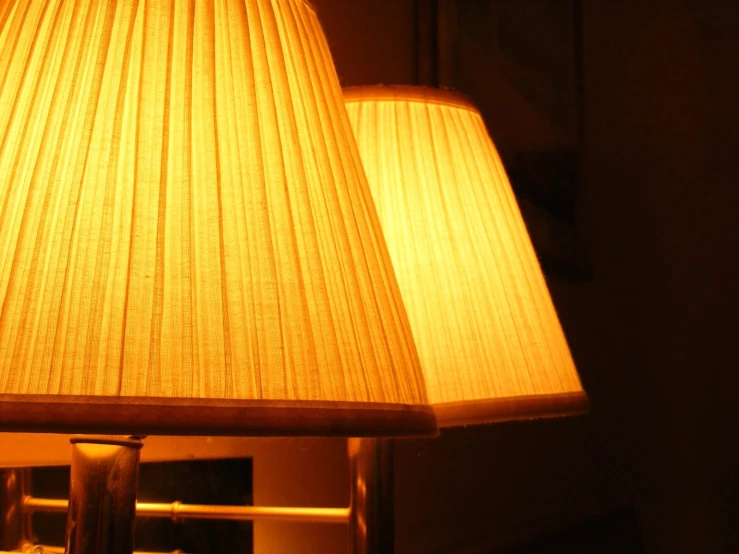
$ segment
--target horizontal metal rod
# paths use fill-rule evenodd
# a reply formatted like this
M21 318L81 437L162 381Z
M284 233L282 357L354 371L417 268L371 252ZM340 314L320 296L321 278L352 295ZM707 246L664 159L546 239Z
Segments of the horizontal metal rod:
M335 523L349 523L350 508L279 507L201 505L183 504L179 502L165 503L150 503L138 502L136 506L136 517L170 518L174 520L185 519L198 519L244 521L273 520L300 522ZM45 499L25 496L23 500L23 508L25 512L45 512L66 513L68 505L68 500Z

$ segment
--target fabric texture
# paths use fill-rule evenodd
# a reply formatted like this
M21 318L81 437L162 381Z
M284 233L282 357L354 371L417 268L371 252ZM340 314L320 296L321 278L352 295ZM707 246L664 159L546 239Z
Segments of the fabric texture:
M570 352L504 168L479 113L464 97L445 91L418 87L361 87L345 89L345 99L418 349L429 395L441 426L577 412L585 409L586 401Z
M348 120L329 50L314 11L302 0L7 0L0 3L0 395L10 398L60 395L74 403L93 397L180 398L223 399L426 405L425 388L409 326Z

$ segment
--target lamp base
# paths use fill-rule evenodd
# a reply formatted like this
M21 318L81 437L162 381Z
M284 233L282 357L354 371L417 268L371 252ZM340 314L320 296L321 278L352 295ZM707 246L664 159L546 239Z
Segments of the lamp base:
M30 516L23 513L23 497L29 493L28 481L29 477L29 469L12 468L0 470L0 551L21 550L31 537L30 524Z
M352 554L392 554L394 550L394 489L393 472L394 468L393 447L393 439L349 439L348 446L351 468L351 499L350 522L351 548Z
M110 436L93 436L82 435L71 438L73 448L67 521L66 554L132 554L138 481L139 459L142 441L137 438Z
M139 456L142 443L141 439L113 436L74 436L71 441L73 446L69 502L61 501L60 506L53 505L52 512L59 508L67 511L66 554L132 554L138 482ZM351 505L346 515L345 509L266 509L265 517L290 513L290 520L342 521L348 515L350 527L352 554L391 554L394 550L394 524L393 439L363 439L349 439L349 453L351 468ZM16 471L5 471L4 475L4 487L0 494L0 512L3 516L5 541L0 545L0 549L16 549L23 536L23 502L30 502L31 510L35 507L33 498L24 499ZM252 513L247 516L227 519L256 519ZM41 505L48 510L50 501L41 501ZM214 514L204 516L199 511L197 517L213 518ZM172 511L172 505L160 505L167 507L167 515ZM295 510L302 510L297 518ZM327 518L323 511L330 512Z

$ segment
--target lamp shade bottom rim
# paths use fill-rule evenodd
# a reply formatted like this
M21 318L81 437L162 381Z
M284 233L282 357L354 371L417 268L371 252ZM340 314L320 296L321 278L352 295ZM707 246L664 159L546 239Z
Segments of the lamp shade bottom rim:
M151 435L219 436L324 436L369 437L433 436L438 433L434 412L429 405L418 405L365 402L291 401L173 398L0 395L0 431L52 433Z
M440 427L448 427L501 422L505 421L579 415L587 412L589 408L589 401L585 391L576 391L558 394L548 394L525 396L518 396L455 402L438 403L433 406Z

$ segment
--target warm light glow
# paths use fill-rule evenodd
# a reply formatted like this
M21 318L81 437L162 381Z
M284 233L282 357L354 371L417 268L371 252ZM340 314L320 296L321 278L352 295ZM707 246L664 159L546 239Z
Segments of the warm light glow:
M345 90L346 102L419 352L430 399L442 426L581 411L587 401L538 263L499 156L476 109L462 97L444 91L410 87L372 87Z
M174 422L184 405L200 409L217 433L222 409L233 410L224 419L240 433L261 429L262 422L239 423L253 411L233 411L265 405L276 411L267 428L285 432L319 429L302 410L323 409L322 430L334 418L372 434L362 415L373 410L391 434L433 430L415 348L346 115L332 60L314 11L304 0L148 0L144 2L105 0L2 1L0 5L0 408L0 428L20 425L46 430L63 415L68 430L88 431L95 413L136 423L153 409L164 405L159 421ZM51 402L32 417L21 415L43 402ZM102 399L115 407L109 412L96 408ZM186 431L193 422L185 419L174 425Z
M269 447L271 442L289 439L242 437L224 437L152 436L145 439L145 447L141 451L141 462L158 462L172 460L201 460L252 457L254 453ZM0 433L0 467L11 467L69 465L71 460L72 450L70 444L71 435L35 433Z

